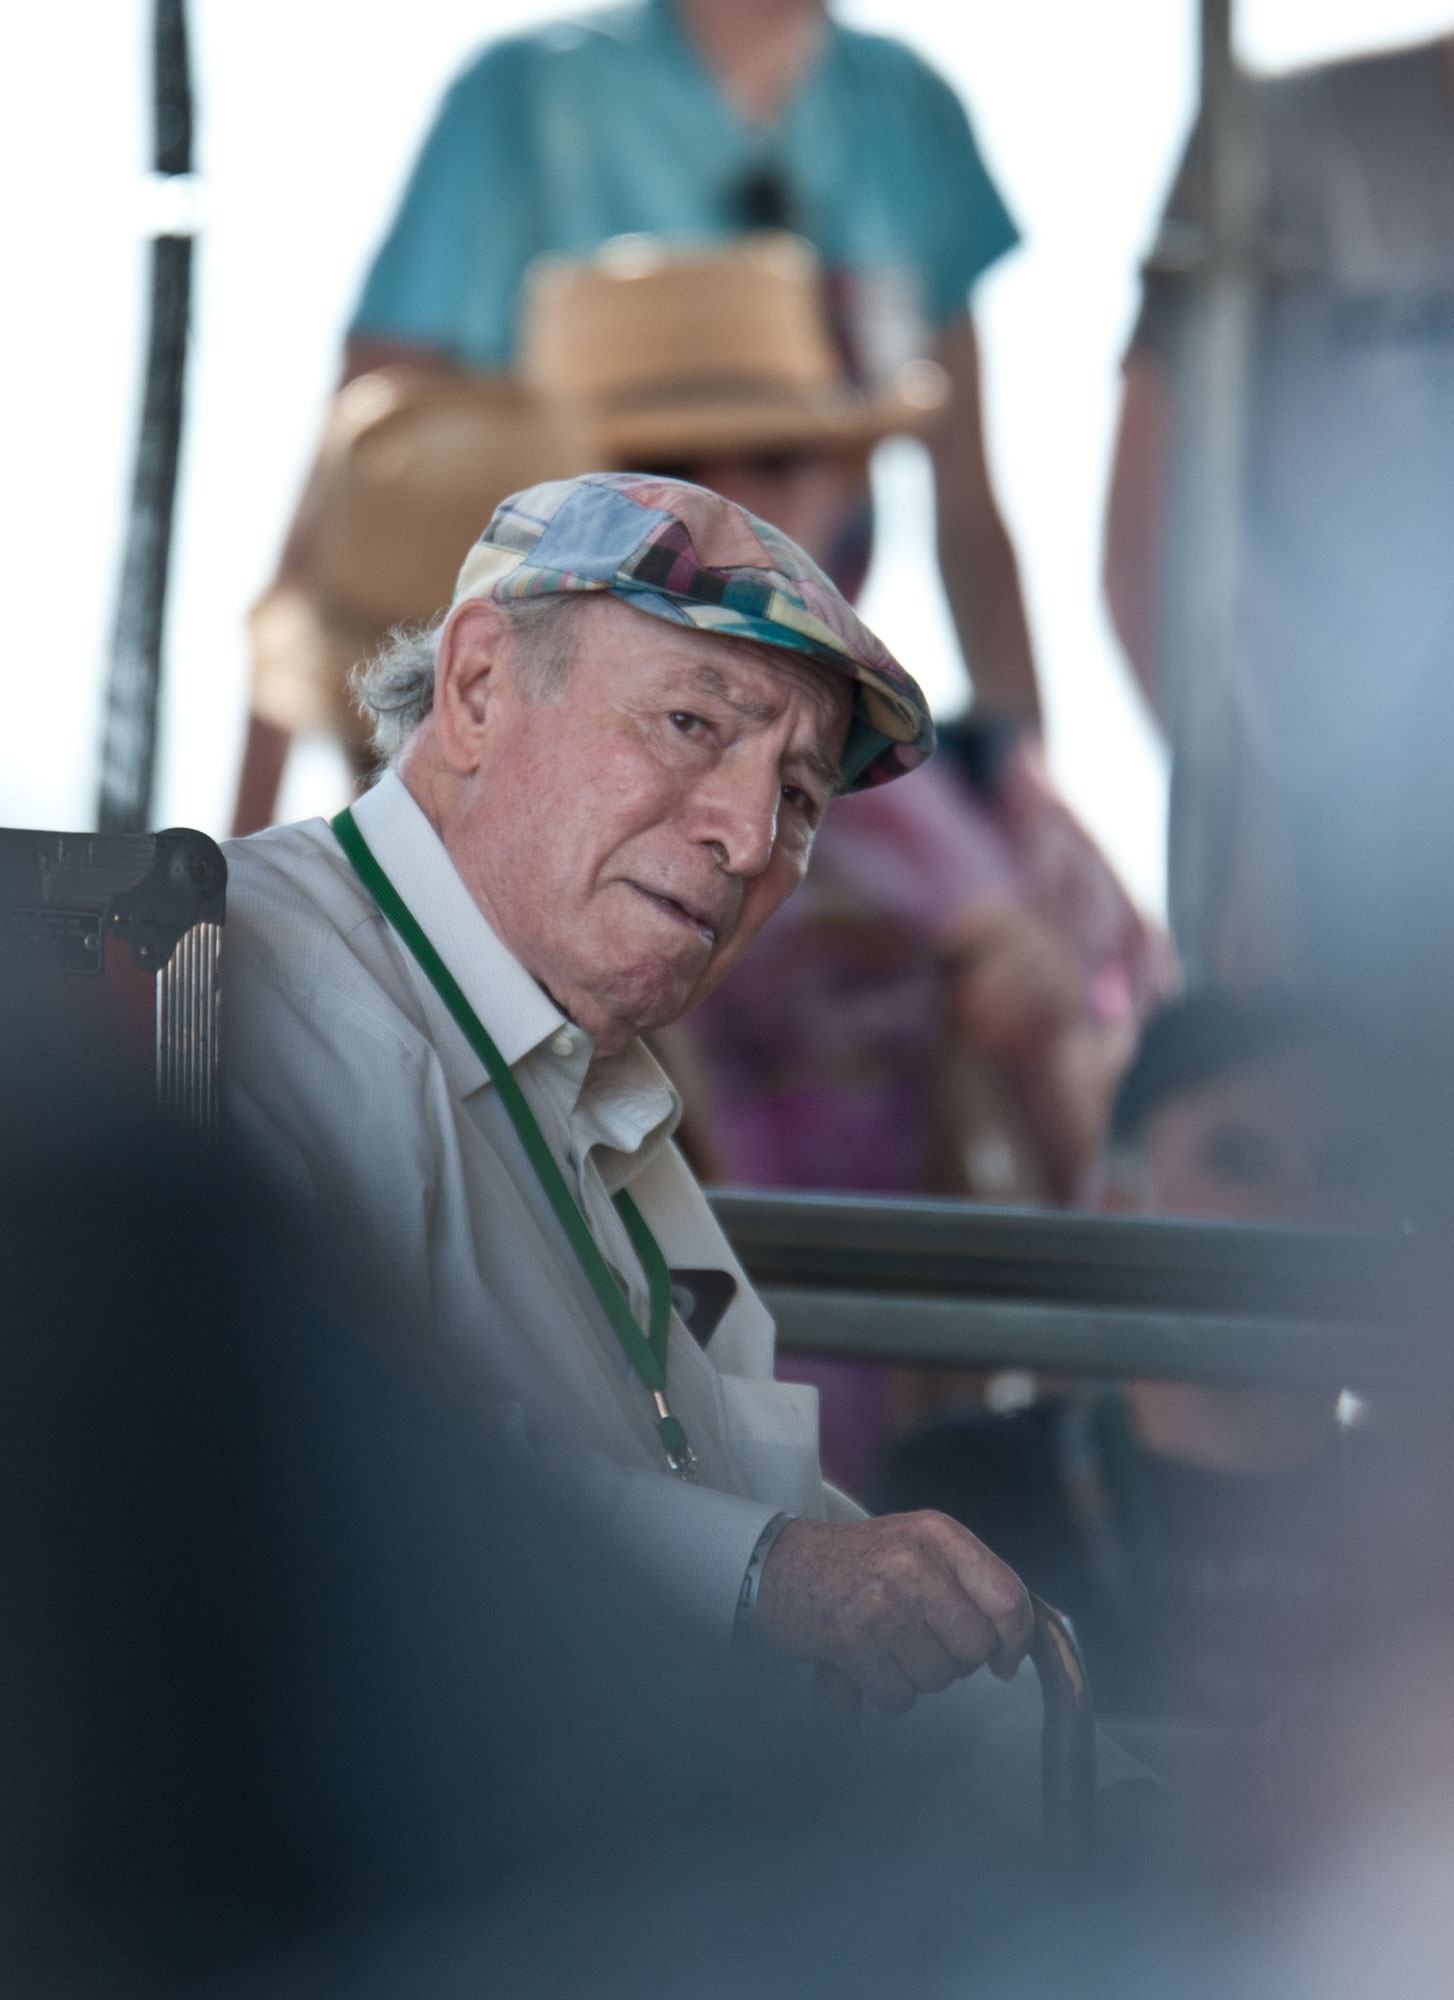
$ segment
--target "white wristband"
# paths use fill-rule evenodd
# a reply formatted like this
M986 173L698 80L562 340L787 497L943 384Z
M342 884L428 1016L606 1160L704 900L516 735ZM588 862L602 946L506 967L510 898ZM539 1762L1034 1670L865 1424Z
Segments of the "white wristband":
M740 1588L734 1620L733 1635L738 1642L751 1643L755 1635L755 1615L761 1575L768 1556L782 1532L797 1517L782 1511L768 1521L754 1545Z

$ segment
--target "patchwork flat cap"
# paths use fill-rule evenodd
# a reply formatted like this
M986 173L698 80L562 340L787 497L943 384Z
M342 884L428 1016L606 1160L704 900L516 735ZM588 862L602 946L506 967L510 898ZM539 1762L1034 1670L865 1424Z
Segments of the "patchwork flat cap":
M738 505L688 482L628 473L594 473L535 486L504 500L462 566L453 602L481 599L504 603L569 592L607 592L662 620L759 642L810 658L853 683L853 716L843 761L845 789L858 791L915 769L933 750L934 732L924 694L818 567L791 540Z

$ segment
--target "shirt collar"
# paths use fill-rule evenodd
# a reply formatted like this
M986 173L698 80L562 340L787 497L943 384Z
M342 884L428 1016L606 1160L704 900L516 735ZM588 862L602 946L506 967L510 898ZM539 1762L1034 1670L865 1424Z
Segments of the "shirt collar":
M681 1102L666 1072L640 1040L635 1040L613 1057L598 1059L586 1075L574 1101L572 1121L583 1151L593 1154L606 1191L612 1195L646 1165L672 1137L681 1117Z
M831 10L827 11L821 25L821 39L816 59L805 74L798 78L776 116L766 125L745 118L730 101L719 77L714 73L694 43L680 18L675 0L646 0L643 16L651 25L657 38L678 62L687 66L698 84L705 89L732 129L759 150L779 137L799 99L817 84L844 29Z
M390 770L353 806L353 816L368 845L511 1067L566 1025L566 1017L497 936L462 881L442 841L398 775Z
M354 819L377 860L512 1068L536 1051L559 1070L571 1114L579 1119L586 1150L595 1150L610 1193L665 1145L679 1121L682 1106L668 1077L640 1040L592 1067L591 1039L566 1017L498 937L465 886L438 834L396 772L388 771L353 807ZM460 1037L459 1053L468 1071L449 1065L455 1087L468 1091L487 1081L479 1060Z

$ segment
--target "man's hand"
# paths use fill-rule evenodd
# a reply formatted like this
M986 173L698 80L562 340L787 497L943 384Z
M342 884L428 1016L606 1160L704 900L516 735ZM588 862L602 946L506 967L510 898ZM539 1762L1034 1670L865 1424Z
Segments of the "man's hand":
M1084 1017L1086 977L1073 948L1061 931L1033 911L1007 903L984 902L963 913L946 933L941 947L952 974L950 1013L953 1024L975 1049L1012 1066L1039 1061L1047 1044Z
M1031 1640L1033 1621L1028 1595L1016 1575L969 1532L940 1513L922 1512L847 1523L795 1521L780 1534L762 1570L755 1613L757 1634L764 1646L792 1658L827 1662L844 1673L879 1707L898 1713L909 1708L920 1693L937 1691L985 1663L1001 1679L1011 1679Z

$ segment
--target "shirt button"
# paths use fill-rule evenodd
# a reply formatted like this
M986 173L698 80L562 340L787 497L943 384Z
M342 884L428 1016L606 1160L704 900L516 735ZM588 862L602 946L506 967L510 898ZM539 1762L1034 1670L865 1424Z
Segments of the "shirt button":
M563 1029L554 1036L550 1044L552 1052L560 1057L568 1057L576 1051L576 1037L568 1030Z

